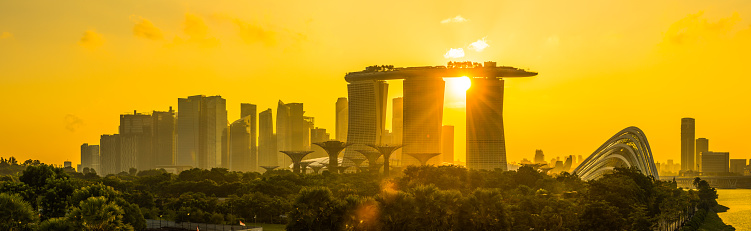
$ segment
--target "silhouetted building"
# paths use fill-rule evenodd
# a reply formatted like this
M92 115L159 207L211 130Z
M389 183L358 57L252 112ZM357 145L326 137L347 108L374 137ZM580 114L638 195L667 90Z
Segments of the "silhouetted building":
M537 164L541 164L545 163L543 151L541 149L537 149L535 152L534 163Z
M327 130L325 129L316 127L316 128L310 130L311 136L311 143L316 143L329 141L330 139L330 134L326 132ZM312 145L311 149L309 150L315 151L306 157L306 159L313 159L318 158L329 157L328 156L325 150L324 150L320 147L316 145Z
M101 171L100 166L100 154L99 145L88 145L88 143L81 144L81 162L80 166L78 170L80 172L85 168L92 169L98 173Z
M290 148L285 150L296 150L294 151L306 150L305 145L305 133L306 123L304 115L303 104L301 103L291 103L287 104L290 110L290 114L289 121L291 129L291 144ZM291 160L286 160L288 158L283 153L285 160L291 163Z
M121 145L120 160L120 171L128 171L131 167L140 170L154 169L156 165L156 159L153 154L152 143L153 123L154 121L151 115L143 114L134 111L134 114L124 114L120 115L120 124L119 129Z
M448 163L453 164L454 160L454 126L448 125L443 125L442 128L442 145L440 158L442 163Z
M344 158L357 158L362 156L356 150L371 150L366 144L380 144L385 128L388 85L385 81L379 80L363 80L349 82L348 86L348 98L349 102L348 109L348 122L347 143L353 144L344 150Z
M235 121L230 125L229 134L229 169L232 171L240 171L244 172L251 171L257 171L258 159L251 151L251 127L250 114Z
M258 140L259 144L259 148L258 160L259 166L279 166L278 158L277 157L278 153L277 146L277 142L273 130L274 126L272 112L270 108L259 113L259 136Z
M303 149L301 150L310 150L312 142L311 144L312 137L311 130L315 128L315 118L313 117L304 116L303 119Z
M121 161L120 134L106 135L101 135L100 142L100 164L101 171L97 171L101 176L105 176L109 174L116 174L122 172L120 164Z
M336 121L335 134L335 139L346 143L347 139L348 113L348 101L346 97L342 97L337 99L336 104L336 108L335 117Z
M702 160L702 167L701 171L705 173L725 173L729 172L729 152L713 152L703 152L701 160Z
M495 78L472 78L472 87L467 91L466 96L467 141L467 167L471 169L481 169L492 170L497 168L503 170L507 170L507 166L503 120L503 102L504 80Z
M175 164L174 140L175 136L175 114L171 106L168 111L154 111L151 116L152 118L152 153L154 156L156 166L169 166Z
M696 170L695 155L695 148L694 144L695 140L695 120L692 118L682 118L681 121L681 170L685 171L690 170Z
M563 165L563 170L561 171L570 172L572 164L573 164L573 156L571 155L567 157L566 158Z
M699 138L695 140L695 163L698 165L702 164L701 163L701 156L702 152L708 152L709 148L708 139L704 138ZM701 169L701 166L698 166L697 169Z
M746 159L730 159L729 162L729 171L733 173L742 174L740 175L744 174L744 172L746 165Z
M248 117L249 131L249 139L250 139L249 143L250 147L251 163L252 165L248 171L261 171L258 167L258 149L257 136L258 132L257 127L257 106L253 104L241 103L241 118ZM251 157L255 155L255 158Z
M391 132L392 130L392 143L398 145L403 144L403 99L401 96L396 98L392 99L392 127ZM397 149L392 155L392 159L396 159L400 161L403 159L402 154L402 149ZM395 163L394 167L395 166L400 166Z
M70 161L64 161L64 163L63 167L66 168L72 168L72 162Z
M444 96L445 82L442 78L426 77L414 77L403 80L403 87L404 94L403 103L403 153L441 153L441 134ZM421 164L420 160L408 155L404 155L401 161L404 166ZM427 164L440 165L440 158L432 158L428 160Z
M176 141L177 146L176 165L183 166L189 166L207 169L222 166L221 160L222 148L222 135L227 128L227 121L226 100L218 96L209 96L198 95L185 98L178 98L178 108L176 134L177 134Z

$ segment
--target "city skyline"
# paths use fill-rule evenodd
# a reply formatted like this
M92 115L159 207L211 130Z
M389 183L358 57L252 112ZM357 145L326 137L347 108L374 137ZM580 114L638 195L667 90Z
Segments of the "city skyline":
M174 98L197 94L220 95L227 99L228 120L236 121L241 102L255 102L259 109L274 108L277 101L306 103L306 114L317 116L316 125L334 131L334 100L347 96L343 74L374 64L391 64L397 66L441 65L448 61L496 61L500 64L527 68L543 73L538 78L514 81L505 88L504 116L508 160L513 161L529 158L534 149L542 149L551 156L589 155L602 138L626 126L638 126L649 134L656 161L680 160L680 140L675 118L689 117L697 119L696 133L713 140L711 150L731 152L734 158L751 158L751 148L743 145L745 130L751 129L749 108L736 106L749 99L742 86L749 86L748 71L742 69L743 56L750 47L742 42L749 37L749 3L726 3L721 5L697 2L651 3L646 12L635 4L608 5L587 3L589 12L578 10L585 2L559 3L544 7L530 3L514 3L506 7L480 7L514 9L536 6L545 17L536 20L530 16L471 10L479 7L461 4L467 11L438 5L441 10L419 16L399 15L381 22L379 14L368 12L350 24L334 20L351 12L331 11L299 13L308 6L301 4L285 10L273 3L259 7L275 14L265 22L257 16L236 16L249 9L239 4L205 7L202 3L190 2L160 15L129 4L112 11L113 18L105 18L85 13L57 22L57 8L79 7L76 3L42 6L46 11L30 11L21 15L7 10L32 3L6 1L0 9L0 48L6 55L0 58L4 71L0 91L5 98L24 96L8 103L9 112L0 117L2 133L0 156L36 159L51 163L77 162L81 143L95 144L101 134L117 134L117 115L137 111L163 110L175 105ZM447 87L442 124L456 126L456 158L465 160L464 96ZM640 93L632 96L641 103L644 111L609 113L600 110L613 89L631 89ZM267 30L278 32L270 45L245 37L235 29L235 23L241 25L260 25ZM391 39L389 34L371 36L367 25L395 25L403 20L408 26L393 29L407 36ZM162 32L162 39L151 39L133 33L145 19ZM339 27L354 28L351 34L365 43L344 42L348 37L323 37ZM65 24L50 34L40 22L25 20L29 17L45 18L47 22ZM390 88L386 101L402 96L401 83L388 81ZM483 37L489 46L481 52L470 50L466 45ZM465 57L448 59L443 56L450 48L465 47ZM34 145L36 131L47 131L52 139L44 145ZM184 28L188 21L200 21L206 30L200 33ZM99 45L82 42L85 35L102 38ZM619 20L631 17L634 12L642 12L646 16L634 21ZM459 14L469 21L440 23ZM386 113L386 129L391 127L390 106ZM408 5L398 11L416 11L417 5ZM420 35L408 30L411 26L424 28ZM560 139L574 130L576 139ZM256 47L268 55L251 55ZM576 12L574 18L560 11ZM610 61L610 56L618 56L618 62ZM587 27L608 29L594 31ZM104 6L87 6L96 10ZM211 46L214 39L221 45Z

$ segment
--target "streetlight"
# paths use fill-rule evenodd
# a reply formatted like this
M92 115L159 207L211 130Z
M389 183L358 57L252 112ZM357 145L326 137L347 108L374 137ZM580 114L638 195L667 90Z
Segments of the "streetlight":
M162 215L159 215L160 226L158 227L161 228L162 226Z

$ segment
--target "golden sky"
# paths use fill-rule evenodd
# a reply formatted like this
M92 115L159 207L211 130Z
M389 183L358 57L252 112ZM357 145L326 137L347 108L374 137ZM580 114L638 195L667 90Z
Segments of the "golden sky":
M509 161L533 158L535 149L543 149L547 156L588 155L617 131L631 125L646 131L656 160L680 159L680 117L696 117L696 135L710 139L710 150L731 152L731 158L751 158L751 146L747 145L751 128L751 72L748 67L751 56L751 1L483 1L380 1L376 3L345 1L0 1L0 97L4 100L0 117L0 156L42 160L48 163L79 162L79 146L83 143L98 144L100 134L117 133L119 113L177 108L177 98L198 94L223 96L227 101L230 122L239 118L239 103L256 103L260 110L276 107L277 100L305 103L306 115L316 117L316 124L333 134L335 98L346 96L345 72L362 70L365 66L386 64L404 66L444 65L448 61L490 61L540 72L538 77L506 80L504 117ZM465 120L462 94L448 89L443 123L456 126L456 157L464 161ZM390 81L389 97L401 96L401 82ZM448 59L443 56L461 47L465 57ZM478 39L489 45L481 51L476 51Z

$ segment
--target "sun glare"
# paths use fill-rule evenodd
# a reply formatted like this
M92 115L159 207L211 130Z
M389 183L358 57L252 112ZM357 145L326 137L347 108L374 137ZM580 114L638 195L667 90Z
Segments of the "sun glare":
M469 89L471 85L471 81L469 77L465 76L462 77L453 79L452 83L452 87L455 91L460 92L465 92Z

